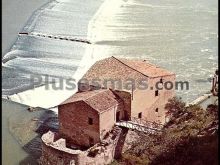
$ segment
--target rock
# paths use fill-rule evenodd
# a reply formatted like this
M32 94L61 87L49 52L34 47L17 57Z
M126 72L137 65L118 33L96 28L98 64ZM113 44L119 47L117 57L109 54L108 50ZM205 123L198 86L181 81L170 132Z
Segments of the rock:
M37 118L33 118L30 120L35 121L39 121L39 119Z
M31 112L36 111L36 108L32 107L28 107L27 110Z

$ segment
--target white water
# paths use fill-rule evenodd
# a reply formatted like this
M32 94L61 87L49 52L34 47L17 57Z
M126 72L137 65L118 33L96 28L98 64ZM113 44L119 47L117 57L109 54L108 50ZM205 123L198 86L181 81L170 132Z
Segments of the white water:
M3 66L11 69L5 73L10 71L13 76L3 83L6 87L2 91L9 94L18 89L7 86L7 82L15 79L13 87L21 89L19 85L25 85L29 83L26 79L30 74L47 74L52 76L68 78L72 77L78 80L96 60L104 58L113 55L119 57L148 59L151 62L163 67L176 73L179 81L190 81L190 91L177 91L185 100L190 101L194 99L199 95L210 90L211 84L207 79L212 75L217 66L217 13L216 0L207 1L201 0L196 2L192 0L184 1L178 0L158 1L142 0L106 0L105 2L99 1L74 1L66 0L62 1L53 2L37 12L25 27L25 31L50 35L57 35L87 39L91 41L91 45L80 43L43 38L33 36L29 37L20 37L10 52L4 56L4 60L8 61ZM45 90L43 86L34 90L29 90L15 94L9 96L11 100L33 106L40 106L46 108L56 106L75 92L67 90Z
M3 60L8 61L4 66L13 68L15 67L25 69L28 67L30 71L43 75L44 71L41 68L37 67L50 61L50 56L53 56L52 64L56 64L54 70L48 75L56 76L60 76L65 73L63 69L59 71L57 68L57 64L62 64L66 66L73 67L75 62L76 69L77 68L75 72L67 72L65 76L72 77L77 82L81 77L88 69L90 65L92 65L93 61L91 58L92 45L86 45L82 43L73 43L66 41L50 41L46 39L34 36L32 35L27 42L26 37L21 38L20 45L19 44L19 37L17 42L11 51L4 56ZM44 34L55 35L76 37L87 38L86 32L87 26L85 15L81 20L85 22L77 22L78 20L81 21L78 17L82 11L75 14L70 12L74 8L74 3L70 3L72 2L67 0L65 1L55 1L47 5L40 10L35 13L32 17L28 23L24 28L24 32L33 32L33 34L40 32ZM10 95L6 97L13 101L28 105L30 106L48 108L54 107L58 105L66 99L75 93L77 88L77 84L75 82L76 88L72 90L66 90L67 85L64 80L63 89L61 90L54 90L52 86L55 84L49 84L49 86L44 85L37 88L27 90L16 94ZM77 50L75 53L80 55L84 54L83 57L77 57L80 59L75 58L70 61L72 58L68 59L67 55L70 54L69 58L76 55L71 53L73 47ZM39 52L45 51L49 53L48 58L39 58ZM24 47L30 44L35 44L34 46L32 45L32 49L27 48L23 51L15 49L18 47ZM95 17L89 22L88 31L91 35L90 26L93 26ZM78 51L83 48L86 49L85 53ZM32 63L33 65L28 66L24 63ZM49 65L50 69L46 70L47 75L51 68L51 65ZM54 21L53 17L57 17L60 18ZM56 59L57 56L61 56L66 55L65 57L61 57ZM51 48L50 45L54 46L54 42L55 42L56 46ZM35 54L32 59L29 57L35 53ZM55 55L51 55L50 52L55 53ZM47 45L46 46L40 42L43 42ZM56 86L59 86L59 83L56 83ZM65 12L61 10L65 8ZM50 18L50 13L53 15ZM36 64L37 60L40 62ZM77 44L79 47L77 48Z

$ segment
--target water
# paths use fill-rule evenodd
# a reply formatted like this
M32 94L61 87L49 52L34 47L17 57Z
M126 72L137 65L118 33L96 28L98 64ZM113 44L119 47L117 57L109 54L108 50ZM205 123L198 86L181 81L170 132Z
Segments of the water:
M39 111L31 112L27 111L27 106L13 102L8 101L3 99L2 102L2 145L3 152L2 153L2 164L7 165L29 164L33 165L37 164L35 159L39 158L39 154L40 144L39 140L41 135L36 132L41 124L36 121L31 120L33 119L39 119L39 121L44 121L45 119L53 121L50 119L57 116L51 111L47 111L39 108ZM47 123L50 129L53 129L53 125L55 122L51 123ZM31 151L34 150L34 152Z
M61 90L63 91L47 90L42 86L34 90L30 90L33 86L30 82L30 75L48 75L56 77L61 77L65 79L71 77L79 79L96 60L113 55L119 57L147 59L151 62L177 73L177 80L185 81L190 81L190 91L177 91L178 95L183 97L186 101L190 101L206 91L210 90L211 84L207 79L212 75L217 66L218 52L217 41L218 37L217 24L217 0L188 0L184 1L180 0L156 0L152 1L148 0L105 0L107 1L99 0L59 0L50 2L34 13L25 26L22 31L34 34L29 36L23 35L19 36L10 50L3 58L2 87L4 96L8 95L10 99L24 104L44 107L46 108L55 106L75 92L73 91ZM3 131L3 164L17 164L21 161L26 160L29 154L21 148L31 139L36 136L36 132L30 130L29 134L19 134L19 130L28 130L23 128L31 118L42 116L42 112L30 113L25 110L27 107L11 102L3 101L2 113L3 117L2 125ZM40 37L35 34L58 35L64 37L72 37L90 40L93 44L89 45L84 43L53 39L46 37Z
M3 133L2 140L3 156L2 154L3 161L2 159L3 164L17 165L19 161L23 160L24 159L29 155L24 151L19 143L11 133L9 130L9 126L10 127L8 123L9 123L8 119L12 116L21 112L21 108L17 106L16 107L10 106L12 105L7 102L6 103L3 99L2 104L2 135Z
M210 1L201 0L197 1L189 0L185 1L177 0L168 0L164 1L158 0L156 1L143 0L126 1L115 1L116 5L113 12L109 12L105 10L107 7L103 9L102 13L97 20L92 32L97 46L93 54L100 56L111 55L120 56L128 58L135 58L146 59L156 64L176 73L178 81L189 81L190 86L190 90L186 91L177 91L177 94L182 97L186 101L190 101L196 98L197 96L210 90L212 84L207 80L214 72L217 67L218 53L217 41L218 37L217 24L217 1L214 0Z
M37 0L33 1L27 0L13 0L7 1L9 0L3 0L2 3L2 50L2 56L10 50L10 48L15 41L17 36L17 35L27 21L29 17L30 17L34 10L38 9L41 5L49 1L47 0Z
M217 13L217 0L200 0L196 1L192 0L183 1L179 0L168 0L164 1L160 0L153 1L147 0L113 0L104 2L100 0L92 1L86 0L82 1L61 0L51 2L35 13L23 29L24 32L71 37L90 40L93 45L77 42L73 42L62 40L57 40L46 37L39 37L35 35L29 36L19 36L11 50L3 58L4 63L3 68L3 95L11 95L9 99L26 104L45 107L50 107L55 106L64 100L74 92L72 91L62 91L46 90L42 87L33 91L27 90L33 87L30 83L30 75L48 75L65 78L82 76L92 63L99 59L111 56L121 57L146 59L160 66L176 73L178 81L189 81L190 89L176 92L186 101L191 101L201 94L210 90L212 84L208 80L217 67L218 38L217 23L218 16Z

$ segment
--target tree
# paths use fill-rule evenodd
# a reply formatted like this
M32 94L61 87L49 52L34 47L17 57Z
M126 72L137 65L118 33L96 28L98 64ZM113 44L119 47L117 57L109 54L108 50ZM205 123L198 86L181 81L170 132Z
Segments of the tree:
M185 104L180 97L174 97L170 99L169 98L167 105L166 103L165 108L167 111L167 115L171 117L177 117L181 114L186 110Z
M194 165L217 165L218 163L218 105L209 105L207 110L202 109L199 105L192 105L185 108L185 103L182 102L180 98L174 98L170 99L167 105L167 110L174 115L166 125L163 129L162 133L158 134L147 134L142 132L138 132L138 136L135 141L132 142L132 146L129 150L122 154L122 157L118 164L123 165L162 165L183 165L187 164Z

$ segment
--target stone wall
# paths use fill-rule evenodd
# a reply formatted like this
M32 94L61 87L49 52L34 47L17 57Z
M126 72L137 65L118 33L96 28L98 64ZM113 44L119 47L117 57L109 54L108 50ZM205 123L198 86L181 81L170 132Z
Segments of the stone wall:
M148 81L148 89L144 90L137 89L133 92L117 90L111 90L120 97L123 101L124 105L124 109L125 111L120 113L120 119L127 120L131 119L131 117L139 117L139 113L142 113L142 117L145 121L146 120L163 124L166 122L165 109L165 105L170 98L174 97L175 93L175 89L169 90L164 89L162 90L158 90L159 94L158 96L155 96L155 92L157 89L155 88L155 84L160 81L161 77L163 79L163 83L170 81L171 82L175 85L175 75L167 75L169 76L165 76L153 78L149 78ZM85 90L95 90L96 88L97 87L87 84L83 84L83 83L80 85L85 86ZM150 88L153 87L153 89Z
M108 137L105 138L107 139L103 139L101 143L97 144L93 147L86 151L86 153L92 152L90 151L93 150L98 150L98 153L94 158L90 157L87 156L85 160L88 165L105 165L109 164L117 157L121 154L121 150L118 150L118 148L122 148L123 144L121 143L123 132L121 128L115 127L114 127L112 131L110 133Z
M113 91L113 92L121 98L123 102L124 110L126 112L122 113L122 115L121 119L125 120L129 120L131 116L131 98L132 100L131 95L129 92L122 91L117 90Z
M123 107L125 112L121 112L120 117L121 115L121 120L122 118L124 119L128 119L126 120L130 119L131 113L131 95L130 91L122 91L121 89L115 90L111 89L111 86L107 87L112 90L111 91L117 95L122 99L123 103ZM104 87L99 87L92 85L88 83L81 83L83 82L79 83L78 81L78 92L87 91L96 90L101 88L104 89Z
M80 165L84 164L80 159L80 155L83 153L79 150L74 150L67 148L66 147L66 143L65 139L57 139L59 140L55 141L55 135L53 132L49 131L49 132L43 135L42 138L42 155L39 161L39 164L42 165L71 165L69 164L73 165L77 164Z
M80 101L81 102L75 102L74 104L72 103L59 106L59 116L58 114L59 122L59 134L65 138L66 140L67 138L68 143L73 143L82 146L89 147L91 142L91 137L93 140L94 144L100 142L100 135L99 120L99 116L98 112L94 110L89 106L85 103ZM90 120L87 118L91 118L93 123L89 124L88 120Z
M95 165L106 165L111 163L114 159L116 157L121 154L121 149L123 145L124 135L124 133L121 128L115 127L114 128L106 138L100 143L95 144L94 146L85 151L78 150L74 150L66 147L66 140L58 136L57 138L54 133L50 131L42 136L42 155L39 161L39 165Z
M100 139L102 140L106 134L108 132L112 130L115 124L116 120L116 113L119 109L117 108L119 108L118 104L117 106L109 108L109 109L105 111L100 114Z
M161 77L157 77L159 78L149 78L148 81L148 89L144 90L136 89L133 93L133 99L131 105L131 112L132 110L131 116L134 117L139 117L139 113L142 113L142 119L154 122L165 123L165 104L167 103L170 98L174 97L175 93L175 89L170 90L166 90L165 88L162 90L158 90L159 95L155 97L155 92L157 89L155 88L155 84L160 81ZM171 76L162 77L164 83L169 81L173 82L174 85L175 81L175 75L171 75ZM162 87L162 83L161 86L159 87Z

